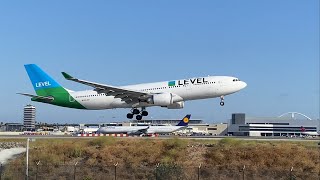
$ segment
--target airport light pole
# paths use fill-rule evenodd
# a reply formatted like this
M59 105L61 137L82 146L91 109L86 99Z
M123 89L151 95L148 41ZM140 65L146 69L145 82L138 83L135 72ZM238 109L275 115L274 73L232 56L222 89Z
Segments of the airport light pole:
M27 138L26 154L26 180L28 180L29 176L28 169L29 171L29 142L31 141L35 141L35 139L33 139Z

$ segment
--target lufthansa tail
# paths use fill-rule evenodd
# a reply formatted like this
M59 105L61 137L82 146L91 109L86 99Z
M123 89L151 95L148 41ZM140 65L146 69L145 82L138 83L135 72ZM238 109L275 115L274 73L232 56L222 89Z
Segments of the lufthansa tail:
M185 116L176 126L188 126L189 120L190 120L191 114L189 114Z

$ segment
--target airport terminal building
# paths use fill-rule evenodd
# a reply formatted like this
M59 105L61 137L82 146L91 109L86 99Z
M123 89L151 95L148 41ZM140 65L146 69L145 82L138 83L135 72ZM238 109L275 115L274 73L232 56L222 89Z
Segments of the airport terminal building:
M228 135L239 136L294 136L309 135L317 133L319 130L319 121L315 120L306 120L296 119L289 117L248 117L243 113L236 113L231 115L232 117L229 123L228 130Z

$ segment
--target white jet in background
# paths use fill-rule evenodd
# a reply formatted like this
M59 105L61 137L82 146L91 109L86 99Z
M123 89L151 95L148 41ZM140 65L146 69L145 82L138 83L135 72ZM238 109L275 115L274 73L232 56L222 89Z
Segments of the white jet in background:
M170 133L181 130L187 127L191 116L192 115L188 114L175 126L128 126L110 126L102 127L98 129L97 133L104 134L122 134L120 133L131 135L139 135L158 134L165 134Z

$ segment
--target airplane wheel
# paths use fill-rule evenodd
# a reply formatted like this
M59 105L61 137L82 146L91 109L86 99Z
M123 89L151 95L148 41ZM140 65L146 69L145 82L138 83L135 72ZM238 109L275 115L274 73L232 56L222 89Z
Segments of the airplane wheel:
M128 113L127 116L128 119L132 119L134 115L132 113Z
M133 109L132 113L135 114L140 114L140 111L137 109Z
M136 118L138 120L142 120L142 116L141 115L137 115Z
M142 111L141 115L144 116L148 116L148 112L146 111Z
M223 106L224 106L224 102L220 102L220 105Z

